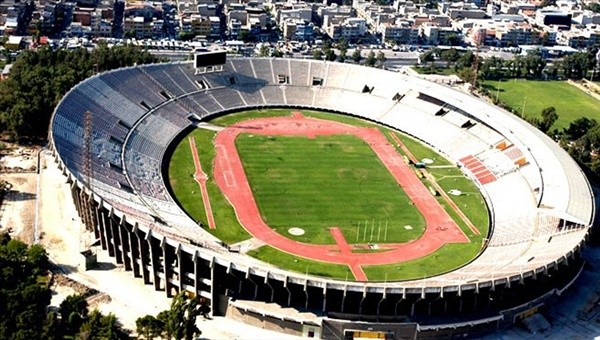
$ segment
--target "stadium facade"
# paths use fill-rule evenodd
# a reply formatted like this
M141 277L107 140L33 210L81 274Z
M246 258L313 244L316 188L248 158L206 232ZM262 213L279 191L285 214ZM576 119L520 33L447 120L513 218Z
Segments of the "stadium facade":
M78 212L90 225L104 250L133 275L170 296L183 290L206 298L216 315L228 313L293 333L329 337L352 337L356 330L383 331L389 337L440 336L472 334L509 325L539 310L569 287L582 270L581 250L595 213L590 185L578 165L551 139L517 117L467 93L407 75L341 63L287 59L249 58L228 60L221 72L197 74L192 63L156 64L119 69L94 76L74 87L61 101L53 116L50 129L52 150L69 183ZM478 185L490 210L491 232L480 256L460 269L433 277L401 282L348 282L284 271L234 251L203 230L183 212L171 196L165 181L166 162L174 144L199 123L212 117L246 109L271 107L309 108L356 116L390 126L421 140L457 164ZM244 305L243 301L273 302L279 309L262 308L260 303ZM318 318L305 319L296 310L313 312Z

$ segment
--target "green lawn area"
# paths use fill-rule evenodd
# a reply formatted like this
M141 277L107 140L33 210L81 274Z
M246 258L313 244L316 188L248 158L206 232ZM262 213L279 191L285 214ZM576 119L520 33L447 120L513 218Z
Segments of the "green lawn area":
M228 126L238 122L250 119L270 117L290 116L292 112L299 111L305 116L322 119L333 120L342 123L358 126L375 126L374 124L368 121L350 116L346 115L324 112L320 111L288 109L267 109L263 110L249 110L226 115L214 119L210 121L213 124L223 126Z
M349 243L364 243L372 241L399 243L417 239L424 230L424 219L371 148L360 138L350 135L320 136L313 139L301 136L266 136L242 134L236 138L236 145L255 198L264 221L271 227L280 233L298 241L316 244L335 244L328 229L333 226L340 227ZM287 234L289 227L301 227L307 232L300 237ZM369 232L365 233L364 224L370 225ZM413 230L405 230L404 225L411 225Z
M264 110L252 110L237 112L232 114L228 114L220 117L215 118L210 121L211 124L222 126L228 126L238 122L243 121L248 119L269 117L286 116L290 115L294 111L298 110L282 109L266 109Z
M451 162L438 153L432 149L426 146L419 141L406 135L399 133L395 133L396 135L402 142L418 160L423 160L425 157L434 161L432 165L437 166L443 165L441 166L453 165ZM397 150L401 151L400 149Z
M213 229L205 228L209 232L225 242L231 244L248 239L252 236L239 224L234 211L212 178L215 150L212 144L215 132L196 128L189 136L193 136L196 141L196 145L203 171L208 175L207 187L217 228ZM193 176L195 169L187 135L175 149L172 155L168 171L171 188L178 203L191 217L195 221L202 221L205 226L207 220L199 187Z
M317 276L348 280L349 281L355 281L354 277L350 269L347 265L334 264L310 260L286 253L269 246L262 246L247 253L248 255L256 258L270 264L293 271Z
M425 257L416 260L393 264L374 266L364 266L363 270L370 281L393 281L421 279L451 271L462 266L468 261L476 256L479 252L481 247L481 242L473 242L466 244L447 244L443 246L436 252Z
M552 106L556 108L559 117L551 129L561 129L568 126L569 123L580 117L586 117L600 120L600 102L591 96L564 81L539 81L519 79L512 79L500 81L485 81L484 84L493 99L498 96L499 100L515 110L520 114L525 106L524 113L524 117L541 117L541 112L544 108Z
M435 177L436 181L444 190L447 194L452 189L457 189L463 193L459 196L448 195L452 200L477 228L482 235L487 235L489 228L489 217L487 207L483 197L473 182L462 174L458 168L430 168L426 170ZM469 236L470 230L467 234Z

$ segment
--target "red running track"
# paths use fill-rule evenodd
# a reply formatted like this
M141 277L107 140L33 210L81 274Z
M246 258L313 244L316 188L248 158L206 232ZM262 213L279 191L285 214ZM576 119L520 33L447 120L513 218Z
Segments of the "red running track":
M396 150L378 129L352 126L331 121L304 117L297 114L291 117L260 118L237 123L219 132L215 138L216 154L214 165L214 179L234 208L239 221L253 236L278 249L305 258L351 266L378 265L402 262L417 259L432 253L447 243L465 243L470 241L403 160ZM368 254L340 251L339 246L306 244L292 240L272 230L262 219L244 170L243 166L235 145L235 138L242 133L248 133L264 135L298 135L312 137L324 135L351 134L363 139L373 150L406 193L423 216L426 222L425 233L418 239L408 243L394 244L392 250Z
M195 168L195 172L194 177L196 181L199 185L207 219L208 225L210 229L215 229L216 225L210 202L206 185L207 175L203 172L197 151L195 140L191 135L189 138L189 142L194 162Z
M340 228L336 227L330 228L330 232L335 241L337 246L338 246L339 250L342 254L350 254L352 251L352 247L347 242ZM354 276L357 281L367 281L368 279L361 267L360 264L355 261L354 263L348 264Z

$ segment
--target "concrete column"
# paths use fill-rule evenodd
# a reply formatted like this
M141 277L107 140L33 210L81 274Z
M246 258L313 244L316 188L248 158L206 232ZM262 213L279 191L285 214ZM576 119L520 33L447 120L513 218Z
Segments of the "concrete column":
M267 272L264 279L264 283L268 286L271 291L270 299L269 302L273 302L274 298L274 289L270 284L268 277L269 276L269 272Z
M215 310L216 304L217 293L215 289L216 285L218 284L215 275L215 266L216 266L214 257L212 257L210 264L210 280L211 278L210 293L211 298L210 301L210 311L209 316L212 317ZM256 290L257 292L257 286L256 288L255 292Z
M289 277L287 276L286 275L284 282L284 287L286 290L288 294L287 305L288 308L291 304L291 292L288 286L288 281Z
M377 310L377 315L380 315L380 307L383 301L386 299L387 295L387 290L388 289L384 288L382 298L378 303Z
M199 296L200 289L199 285L200 281L199 274L199 261L200 261L198 252L197 249L194 253L193 257L194 273L194 293Z
M253 300L256 300L258 292L258 285L252 280L249 269L248 269L246 273L246 279L254 285L254 291Z
M171 280L172 276L171 265L171 257L168 251L166 242L166 238L163 236L160 246L162 250L163 258L163 270L165 286L165 291L168 298L173 296L171 292L172 285Z
M141 277L142 275L140 272L140 265L138 262L138 260L143 263L141 259L141 252L138 246L139 244L139 239L137 233L139 227L137 221L133 226L131 231L129 234L130 258L131 262L131 267L135 278L136 277Z
M101 210L100 214L99 215L99 229L101 249L106 250L108 249L107 237L106 234L107 215L105 211L106 210Z
M128 232L126 228L126 219L124 215L119 226L117 226L119 238L121 254L122 261L124 265L126 271L131 271L130 259L129 258L130 256L127 249L131 247L125 247L126 243L129 244Z
M309 296L307 286L308 281L306 278L304 285L304 291L306 299L305 302L305 308L308 309L309 300Z
M411 304L411 309L410 316L413 317L415 313L415 307L418 302L422 300L422 298L419 298L419 299Z
M359 305L359 315L362 315L362 312L363 304L366 298L367 293L366 288L366 286L364 286L363 291L363 293L361 301Z
M99 224L100 226L99 219L99 210L101 206L101 203L98 205L93 204L92 214L92 218L94 225L94 235L95 239L99 239L100 237Z
M185 290L184 285L184 279L183 281L184 276L183 261L183 257L182 253L181 246L179 243L176 249L176 254L178 262L178 268L179 292L183 292Z
M153 238L151 230L149 230L146 236L146 240L148 243L149 252L150 256L150 261L152 269L151 275L155 290L160 291L160 279L158 275L159 266L158 259L158 250L153 244L152 240Z
M114 257L116 256L115 245L113 230L112 225L114 224L113 219L114 214L114 210L112 207L111 209L108 216L108 222L106 230L107 243L109 256Z
M79 216L81 216L81 212L80 205L78 188L75 182L71 182L70 189L71 193L71 197L75 206L77 212Z
M347 284L344 288L342 299L341 306L341 312L344 313L345 307L345 301L347 294Z
M326 310L327 292L327 283L325 283L325 286L323 288L323 298L322 311L325 312Z
M150 251L146 252L146 247L150 248L148 242L142 237L142 232L136 224L135 232L138 244L139 251L140 257L140 270L144 283L147 284L151 283L150 274L148 269L148 265L152 265L151 261L149 257Z
M404 296L398 300L395 305L394 310L394 316L397 316L398 315L397 308L398 310L398 305L404 300L405 300Z
M111 230L113 242L113 247L114 249L116 262L119 264L123 264L123 260L121 248L121 242L119 228L120 230L120 222L118 223L112 219L111 220Z

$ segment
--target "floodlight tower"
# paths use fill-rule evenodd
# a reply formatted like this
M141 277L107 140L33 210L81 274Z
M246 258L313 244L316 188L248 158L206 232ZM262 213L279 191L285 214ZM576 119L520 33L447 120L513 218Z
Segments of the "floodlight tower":
M87 231L93 231L94 229L93 217L91 212L93 197L93 184L92 149L92 127L93 129L92 114L90 111L85 111L84 116L84 152L82 156L83 172L85 187L81 192L81 198L83 222ZM84 194L86 190L89 190L89 195Z

